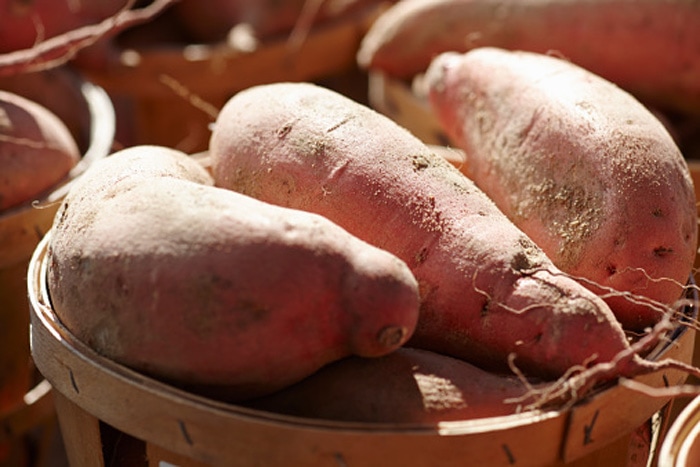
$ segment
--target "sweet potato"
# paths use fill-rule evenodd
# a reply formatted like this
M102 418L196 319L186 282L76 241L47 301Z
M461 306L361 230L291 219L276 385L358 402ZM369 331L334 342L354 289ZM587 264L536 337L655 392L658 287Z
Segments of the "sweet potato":
M69 129L82 153L87 151L91 137L91 118L89 108L82 89L86 78L71 67L63 66L32 73L0 76L0 89L13 93L40 104L57 116Z
M425 70L434 56L445 51L465 52L473 48L489 46L542 53L556 53L628 90L647 103L695 113L700 112L700 2L689 0L656 1L602 0L575 1L571 0L401 0L382 14L367 32L358 53L358 61L362 66L382 71L396 77L408 78Z
M249 88L236 94L224 105L214 125L209 149L215 183L273 204L316 212L332 220L355 235L398 256L408 264L421 286L421 312L417 329L409 345L464 359L485 368L507 368L509 355L516 354L515 365L530 374L545 377L559 377L573 367L609 360L628 346L624 333L607 306L599 297L557 269L531 239L518 229L475 184L407 131L384 116L333 91L307 83L277 83Z
M373 359L349 357L330 364L296 384L268 396L245 402L248 407L289 415L339 421L426 425L446 421L465 420L516 414L529 401L528 394L538 387L513 375L489 372L461 360L425 350L403 347L388 355Z
M393 351L408 339L415 328L418 312L417 282L405 264L394 256L361 241L321 216L273 206L231 191L212 186L208 172L194 160L176 150L154 146L135 146L118 152L90 167L71 189L57 212L48 247L48 286L56 315L75 336L111 359L175 384L214 396L221 387L234 399L258 396L296 382L331 361L348 355L377 356Z
M67 127L55 114L39 103L13 93L0 90L0 211L8 209L33 200L67 176L72 167L76 165L81 156L75 139Z
M481 47L465 54L445 53L436 58L427 72L425 81L433 108L447 134L467 155L463 169L512 221L534 240L563 272L582 278L592 290L603 295L624 327L638 332L655 323L681 295L692 270L697 246L697 210L693 183L685 160L663 124L631 95L609 82L565 60L539 54Z

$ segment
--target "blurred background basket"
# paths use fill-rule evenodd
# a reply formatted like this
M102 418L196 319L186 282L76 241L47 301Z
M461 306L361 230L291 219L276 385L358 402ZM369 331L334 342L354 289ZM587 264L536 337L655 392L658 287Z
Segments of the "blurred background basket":
M41 104L59 117L71 131L81 151L82 157L67 178L39 198L0 213L0 466L17 467L28 465L44 465L47 446L28 446L34 441L26 435L39 426L50 421L55 414L49 385L36 373L31 361L29 345L29 304L27 295L26 274L30 258L39 241L50 228L56 211L63 196L73 180L77 179L92 163L108 155L111 151L115 128L115 116L111 101L102 89L84 79L78 72L64 68L58 68L42 72L0 78L0 88L21 95ZM49 440L42 438L40 444Z
M140 144L157 144L175 148L188 153L197 153L207 149L212 126L217 112L234 93L251 86L283 81L311 81L321 83L357 100L366 100L366 77L358 68L355 58L361 39L370 25L385 5L377 0L365 8L326 24L315 26L300 40L291 40L288 33L262 40L249 50L237 47L227 41L194 43L183 36L173 12L167 11L146 25L134 27L113 39L113 57L100 66L85 65L79 62L75 64L93 82L104 88L114 101L118 116L117 139L125 146Z
M683 410L675 420L671 426L659 452L658 461L659 467L691 467L700 465L700 397L695 397Z

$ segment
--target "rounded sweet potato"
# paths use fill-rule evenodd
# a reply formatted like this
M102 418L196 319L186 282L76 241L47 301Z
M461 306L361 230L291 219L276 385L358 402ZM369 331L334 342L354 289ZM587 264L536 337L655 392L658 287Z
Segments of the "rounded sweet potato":
M48 284L55 313L71 332L106 357L167 381L213 395L224 386L229 397L244 398L264 394L298 381L328 363L346 355L379 356L395 350L412 335L418 314L417 282L406 265L395 257L358 239L321 216L270 205L232 191L214 187L206 170L191 158L175 150L154 146L136 146L116 153L93 166L74 184L57 213L48 248Z
M74 138L82 155L89 150L92 125L89 103L84 94L82 88L85 82L85 77L71 67L56 67L50 69L29 73L21 73L4 76L0 76L0 89L13 93L40 104L57 116L66 126L70 131Z
M76 165L81 156L75 139L65 124L54 114L41 104L10 92L0 90L0 211L8 209L33 200L67 176L72 167Z

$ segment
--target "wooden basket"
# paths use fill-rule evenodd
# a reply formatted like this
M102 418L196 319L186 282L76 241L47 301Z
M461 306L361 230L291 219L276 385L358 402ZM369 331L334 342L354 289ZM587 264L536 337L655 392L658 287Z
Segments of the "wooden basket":
M50 232L37 248L30 264L28 284L31 307L31 339L33 356L38 368L55 389L57 414L72 467L107 465L104 460L127 456L131 465L161 465L166 462L180 466L222 465L385 466L438 466L487 465L494 466L596 465L590 459L604 459L607 465L626 465L633 434L667 406L668 399L652 398L621 386L610 387L579 403L570 410L529 413L470 421L413 426L389 424L339 423L287 416L249 409L208 399L159 382L102 357L74 337L61 323L52 310L46 283L46 249ZM687 362L691 359L695 336L693 329L682 326L675 330L669 342L654 350L651 358L672 358ZM686 375L674 369L638 377L638 381L656 387L684 382ZM109 451L116 445L122 446L128 453ZM696 315L695 307L689 307L688 314ZM645 465L649 449L642 455Z
M82 152L82 158L66 178L38 199L0 213L0 465L4 465L3 454L13 442L18 444L17 450L22 451L23 435L55 415L49 386L32 368L29 345L29 304L26 289L26 274L30 258L43 234L50 229L54 215L63 196L71 184L95 161L106 156L111 150L115 125L114 114L110 99L102 89L84 80L76 73L63 69L55 69L42 73L16 77L16 82L9 78L0 79L0 86L44 105L61 118L71 130ZM63 98L75 100L64 105ZM9 464L15 467L18 461Z
M683 410L678 417L674 420L660 449L658 457L658 463L659 467L692 467L700 465L700 397L695 397Z

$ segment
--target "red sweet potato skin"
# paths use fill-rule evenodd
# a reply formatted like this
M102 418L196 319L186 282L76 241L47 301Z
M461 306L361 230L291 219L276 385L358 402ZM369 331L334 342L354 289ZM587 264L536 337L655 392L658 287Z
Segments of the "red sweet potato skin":
M446 132L467 155L463 170L490 196L507 216L537 243L561 270L593 282L591 289L608 296L607 301L625 328L639 331L654 324L680 296L693 268L697 242L697 214L693 184L684 158L663 124L631 95L611 83L564 60L538 54L483 47L464 54L447 53L437 57L426 74L431 103ZM610 292L610 288L642 297L642 304Z
M559 55L617 84L654 105L700 113L700 4L692 0L657 1L653 0L592 0L580 1L558 0L402 0L382 14L367 33L358 53L358 61L362 66L404 78L423 72L435 56L446 51L465 52L474 48L487 46Z
M320 216L270 205L234 192L211 186L211 180L204 168L184 154L164 147L136 146L120 151L92 166L74 184L57 212L48 248L48 284L54 309L61 322L78 338L108 358L171 383L213 396L223 386L232 399L259 396L289 385L334 360L352 354L374 357L392 351L404 343L414 330L418 314L417 282L406 265L395 257L356 238Z
M66 178L71 168L76 165L81 156L76 141L64 123L54 114L41 104L7 91L0 91L0 211L8 209L32 201L62 180Z
M296 384L263 398L248 401L245 405L252 408L301 417L352 422L422 425L435 425L441 422L467 420L516 414L529 402L527 383L512 375L499 374L483 370L466 362L433 352L407 347L403 347L388 355L372 359L349 357L330 364Z
M493 202L466 177L405 130L378 113L327 89L304 83L280 83L250 88L235 95L222 109L215 124L210 145L215 184L273 203L319 213L361 238L400 257L409 265L420 285L422 305L418 326L411 344L488 365L505 367L509 353L517 354L516 364L534 373L547 376L558 375L596 355L599 360L609 359L627 345L623 333L607 307L600 299L556 269L538 247L500 212Z

